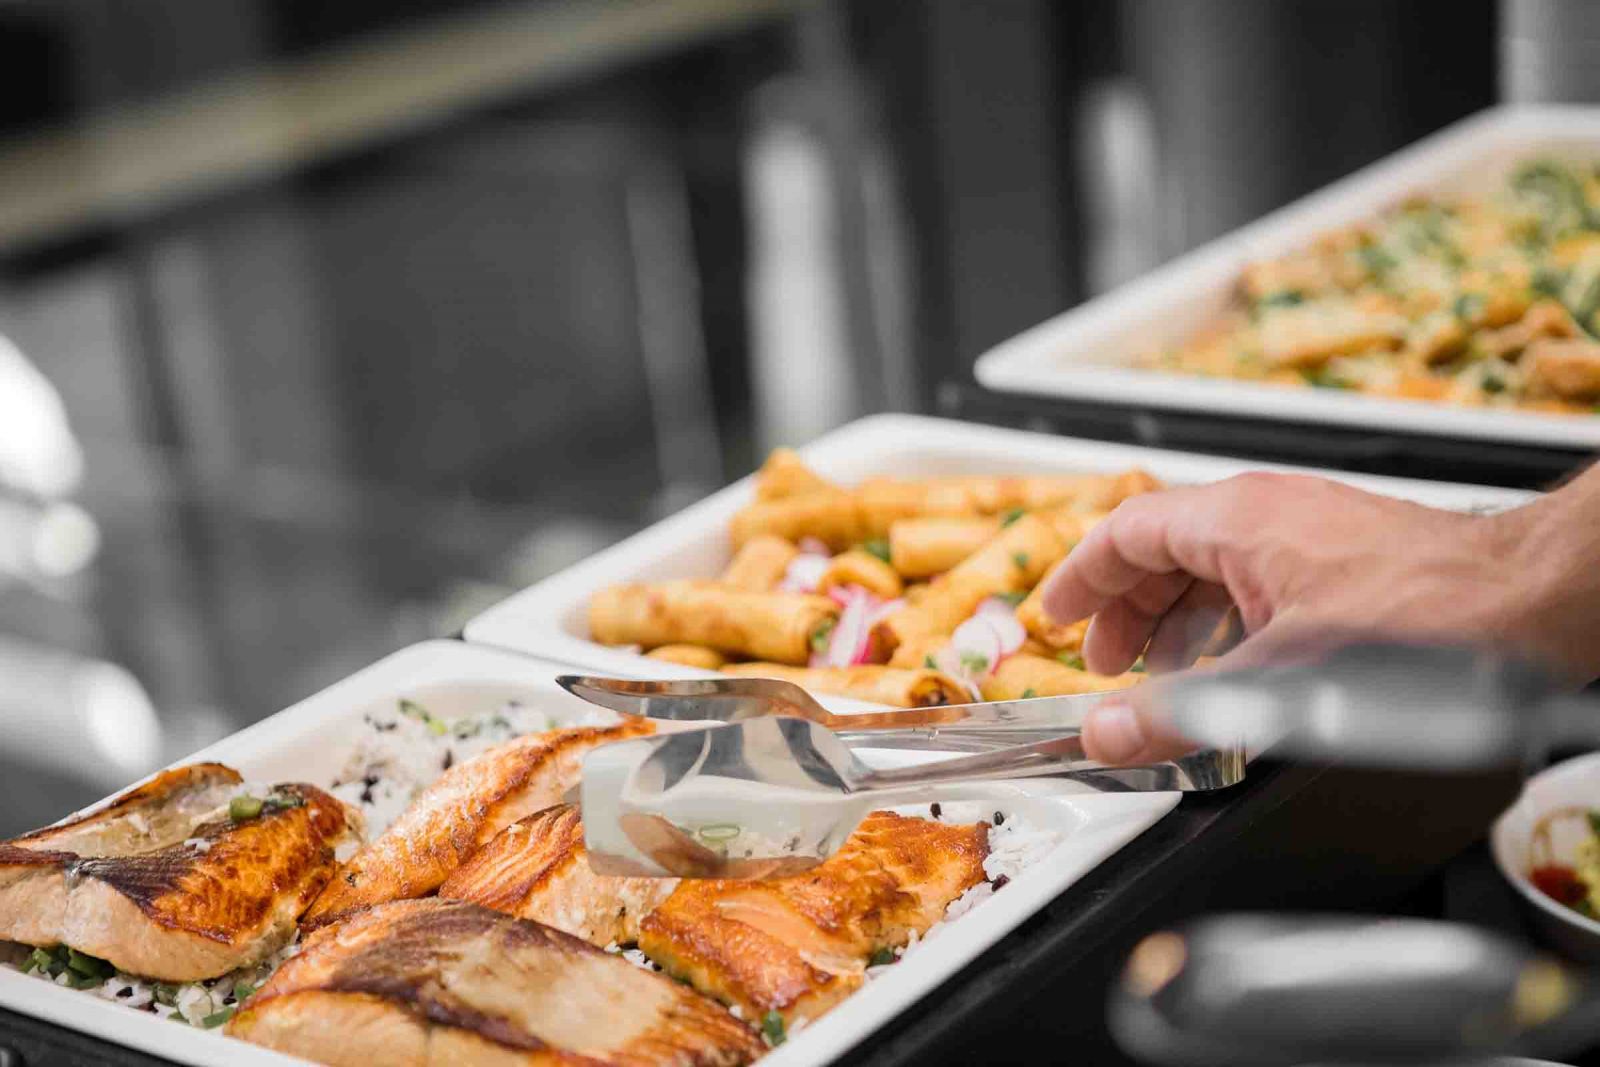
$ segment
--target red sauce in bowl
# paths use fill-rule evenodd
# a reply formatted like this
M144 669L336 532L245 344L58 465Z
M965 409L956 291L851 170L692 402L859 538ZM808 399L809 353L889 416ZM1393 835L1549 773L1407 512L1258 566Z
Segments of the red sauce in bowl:
M1578 877L1574 869L1564 864L1552 864L1539 865L1531 869L1528 876L1534 886L1551 898L1562 904L1570 907L1587 897L1587 887Z

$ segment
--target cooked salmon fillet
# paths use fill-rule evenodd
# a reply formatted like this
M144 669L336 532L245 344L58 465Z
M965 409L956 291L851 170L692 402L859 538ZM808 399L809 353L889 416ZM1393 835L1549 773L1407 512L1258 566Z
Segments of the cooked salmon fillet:
M560 931L470 904L426 899L387 903L309 935L303 947L242 1008L230 1022L226 1033L288 1054L331 1065L403 1067L454 1064L546 1064L711 1065L748 1063L765 1048L751 1031L722 1008L662 976L643 970Z
M440 898L463 900L548 925L602 947L636 941L641 918L665 900L677 885L676 879L619 877L595 874L588 865L579 810L570 805L557 805L511 824L478 851L439 888Z
M941 919L948 904L984 878L982 863L987 853L987 825L949 825L877 811L868 816L835 855L805 874L764 881L686 880L642 922L638 943L647 956L703 993L739 1008L746 1018L756 1019L777 1011L788 1024L799 1018L814 1019L860 986L869 958L880 949L900 947Z
M297 919L337 870L335 847L353 836L350 814L341 802L309 784L275 785L259 816L236 821L220 808L239 781L236 771L208 763L168 772L81 818L0 844L0 938L40 946L64 945L109 961L122 971L164 981L189 981L215 977L267 957L290 938Z
M303 924L308 930L379 903L431 895L475 851L512 822L555 804L580 779L582 755L601 744L651 733L655 727L649 720L627 719L615 726L560 729L514 739L453 767L420 794L383 835L353 855L304 918Z

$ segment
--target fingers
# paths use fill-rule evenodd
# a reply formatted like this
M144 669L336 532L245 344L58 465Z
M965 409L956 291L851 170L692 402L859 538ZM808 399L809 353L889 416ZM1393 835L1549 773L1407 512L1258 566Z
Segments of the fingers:
M1211 486L1171 489L1126 500L1083 539L1045 584L1044 608L1058 622L1069 623L1094 615L1154 575L1184 572L1203 581L1222 583L1215 545L1228 542L1235 512L1229 503L1240 494L1238 487L1226 482Z
M1232 600L1225 587L1210 582L1192 582L1157 624L1145 652L1146 667L1153 673L1162 673L1189 668L1203 654L1216 654L1222 650L1217 643L1224 623L1236 616Z
M1149 576L1097 613L1085 638L1084 653L1086 665L1099 674L1117 674L1129 668L1142 652L1161 619L1192 585L1193 579L1184 572Z
M1196 746L1171 729L1160 714L1139 707L1129 700L1112 697L1091 711L1085 716L1082 739L1086 753L1093 759L1109 765L1135 765L1161 762L1176 758L1192 750Z

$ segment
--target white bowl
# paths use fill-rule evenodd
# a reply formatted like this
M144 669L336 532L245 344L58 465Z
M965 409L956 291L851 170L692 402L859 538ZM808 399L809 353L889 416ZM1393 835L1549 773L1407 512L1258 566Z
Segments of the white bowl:
M1503 876L1521 894L1534 925L1551 945L1580 960L1600 962L1600 922L1590 919L1548 897L1529 881L1528 873L1533 864L1532 841L1534 828L1547 813L1566 807L1600 807L1600 753L1592 753L1552 766L1529 780L1519 798L1493 825L1490 837L1492 855ZM1588 830L1577 820L1559 820L1552 825L1550 861L1571 864L1577 845Z

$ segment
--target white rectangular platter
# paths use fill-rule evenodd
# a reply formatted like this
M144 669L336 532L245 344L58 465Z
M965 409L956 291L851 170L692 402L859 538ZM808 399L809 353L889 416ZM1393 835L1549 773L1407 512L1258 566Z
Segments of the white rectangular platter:
M1132 365L1143 354L1186 337L1226 303L1247 263L1300 248L1327 231L1367 218L1416 193L1470 191L1498 181L1517 160L1543 152L1600 157L1600 108L1501 108L1484 111L1230 234L1209 243L1139 279L1032 328L980 356L974 370L979 383L994 390L1198 412L1577 449L1600 448L1600 417L1479 409L1380 398L1339 390L1290 388L1165 372Z
M1178 793L1098 794L1056 779L1023 782L971 784L937 794L951 810L946 819L997 810L1023 817L1030 826L1057 834L1060 840L1002 890L947 925L916 951L916 966L891 966L827 1015L793 1032L789 1041L760 1061L771 1067L828 1062L840 1056L945 980L1174 808ZM545 712L556 726L593 709L557 688L552 678L568 668L520 655L451 641L437 641L405 649L314 696L182 761L216 760L237 768L248 780L303 781L326 786L340 773L367 711L389 708L401 697L411 698L443 718L490 711L512 700ZM0 1006L185 1064L263 1067L300 1062L212 1032L202 1031L0 967ZM872 763L902 762L915 757L862 753Z
M1137 466L1172 484L1211 482L1250 470L1294 470L1325 475L1365 489L1442 508L1493 509L1525 502L1533 495L1520 491L1319 471L1057 437L917 416L883 415L857 421L800 450L805 460L824 476L849 485L874 476L922 477L958 474L1113 472ZM676 676L670 665L597 644L587 637L586 606L593 593L615 583L715 576L732 556L726 528L732 515L752 498L748 477L618 544L511 597L469 622L464 633L469 641L508 648L627 677Z

